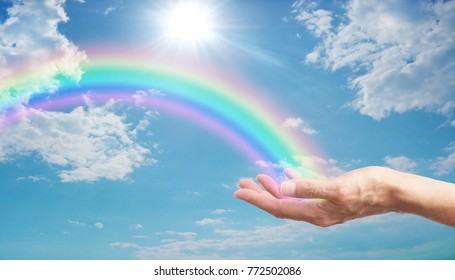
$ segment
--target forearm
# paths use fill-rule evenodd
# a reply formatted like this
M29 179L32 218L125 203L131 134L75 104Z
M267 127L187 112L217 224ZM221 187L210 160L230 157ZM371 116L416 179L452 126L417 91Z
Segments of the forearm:
M455 227L455 184L440 181L416 175L410 174L388 169L385 181L385 186L389 191L389 207L394 211L409 213L418 215L450 226Z

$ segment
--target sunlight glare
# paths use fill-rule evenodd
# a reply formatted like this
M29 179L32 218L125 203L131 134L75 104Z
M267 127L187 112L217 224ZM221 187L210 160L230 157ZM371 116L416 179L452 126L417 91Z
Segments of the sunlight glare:
M212 36L213 26L210 9L208 7L196 2L181 2L171 9L165 20L166 36L175 41L195 43L208 40Z

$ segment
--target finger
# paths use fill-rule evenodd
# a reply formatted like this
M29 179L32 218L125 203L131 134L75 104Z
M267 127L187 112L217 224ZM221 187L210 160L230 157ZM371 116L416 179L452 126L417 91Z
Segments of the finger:
M279 218L285 218L313 223L314 219L311 217L317 216L317 208L313 202L309 200L306 201L293 199L278 199L274 197L269 193L265 192L260 193L247 189L240 189L235 192L235 197L245 201Z
M245 201L273 215L277 216L276 212L277 213L280 211L279 206L278 199L274 198L271 194L267 192L263 192L259 193L248 189L240 189L235 192L234 195L237 198Z
M299 179L294 179L285 181L281 184L280 191L282 195L290 197L305 198L315 198L332 199L334 194L332 190L333 188L330 181L326 180L321 180Z
M283 171L286 176L290 179L294 179L303 178L303 177L300 173L295 170L290 168L287 168Z
M285 197L281 194L279 184L273 179L269 176L262 174L261 174L256 177L256 178L259 183L270 193L275 197L277 198L281 198Z
M251 197L255 196L256 197L260 197L260 198L265 200L266 199L274 198L271 194L266 191L263 191L259 192L255 190L247 189L238 189L238 190L234 192L234 197L245 201L250 203L252 204L254 204L249 201L251 201Z
M243 179L239 181L238 186L243 189L248 189L253 190L259 192L264 190L256 183L253 180L249 179Z

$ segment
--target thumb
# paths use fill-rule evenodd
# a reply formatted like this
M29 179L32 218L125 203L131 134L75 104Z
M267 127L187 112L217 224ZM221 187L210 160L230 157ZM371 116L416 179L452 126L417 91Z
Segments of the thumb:
M317 198L330 199L332 196L332 192L330 192L330 187L329 183L325 180L320 180L298 179L289 180L285 181L281 184L280 191L284 196L302 198Z

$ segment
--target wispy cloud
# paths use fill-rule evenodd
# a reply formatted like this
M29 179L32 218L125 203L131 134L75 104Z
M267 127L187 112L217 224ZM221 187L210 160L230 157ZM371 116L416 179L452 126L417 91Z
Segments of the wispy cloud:
M108 15L117 9L117 7L109 7L104 11L104 15L106 16Z
M124 248L135 248L137 257L143 259L214 259L227 258L224 254L228 253L229 258L245 258L245 249L254 250L265 246L295 242L297 239L301 242L312 242L305 235L312 230L306 225L302 223L292 222L286 222L285 224L274 226L266 226L256 227L250 230L227 230L215 228L213 232L215 234L214 238L205 239L170 240L158 246L141 246L136 244L117 242L109 244L113 247Z
M318 133L318 131L317 131L311 127L308 123L299 117L295 118L289 118L284 121L282 125L283 127L288 128L297 128L301 129L302 132L309 135L313 135Z
M417 166L417 163L410 159L406 157L401 155L402 156L391 157L393 156L386 156L384 159L386 165L394 169L406 172L414 173Z
M197 199L201 197L202 195L200 192L196 191L186 190L188 191L180 192L176 192L172 194L172 198L175 200L186 200Z
M104 16L108 16L110 14L123 6L123 0L113 0L111 6L107 7L104 11Z
M337 252L337 259L353 259L376 260L407 259L405 260L414 259L421 259L425 260L432 259L437 255L436 259L451 259L454 257L453 253L455 241L455 237L442 239L438 239L411 246L402 245L395 248L376 248L369 250L347 250L343 252ZM309 255L303 252L301 254L301 258L305 258ZM330 258L330 256L326 253L324 258ZM452 250L452 253L449 251Z
M146 239L149 237L145 235L133 235L132 238L139 239Z
M171 230L161 233L167 235L168 235L181 237L187 239L192 239L197 237L197 233L193 232L182 232Z
M145 227L141 224L132 224L134 225L130 225L130 229L132 229L139 230L144 228Z
M455 1L446 1L418 2L411 0L397 2L392 0L382 1L366 1L352 0L342 6L344 13L335 15L330 11L318 9L316 2L298 1L293 6L293 17L320 39L320 43L306 57L306 63L315 63L333 71L346 67L353 69L350 86L357 91L357 97L350 105L364 114L377 119L383 118L394 112L404 112L415 109L427 109L449 116L455 108L455 101L453 96L455 69L452 62L455 58L455 41L446 39L455 37L453 25L455 21ZM333 17L341 18L335 26Z
M117 242L113 242L115 243L111 243L110 246L120 248L132 248L139 249L142 247L134 243Z
M221 184L221 188L222 187L226 189L232 189L232 187L231 187L227 184L223 184L225 183Z
M214 227L212 236L203 238L181 239L165 238L155 244L147 245L125 242L114 242L109 245L115 248L131 249L136 257L140 259L280 259L287 259L291 258L300 259L360 259L364 258L373 259L408 258L427 259L436 256L453 256L453 238L446 239L439 242L416 242L411 245L404 243L389 250L384 248L383 243L371 242L371 240L396 239L408 238L410 234L395 230L397 223L417 229L428 227L429 221L422 223L421 219L414 216L398 214L389 214L369 217L330 228L319 228L302 222L282 221L278 224L239 229L227 229L219 227ZM336 243L340 247L334 250L331 246ZM417 230L413 238L419 237L419 230ZM359 242L363 243L360 251L357 246Z
M20 181L31 181L35 182L42 181L47 181L48 179L46 177L38 175L32 175L28 176L25 176L19 177L15 180Z
M446 175L454 171L455 169L455 141L452 141L444 150L448 155L444 157L439 157L434 161L433 162L430 167L433 169L436 175Z
M233 210L227 209L217 209L213 211L212 214L221 215L227 213L233 212Z
M204 219L197 221L196 220L196 224L203 226L206 225L218 225L223 224L223 219L219 218L218 219L204 218Z
M82 222L74 220L68 219L67 222L68 223L72 225L81 226L86 226L88 225L84 222Z

